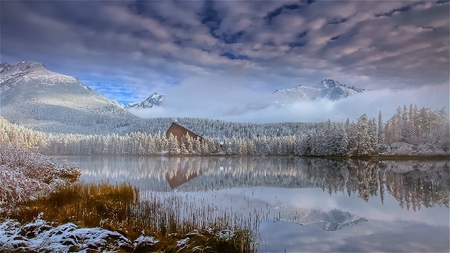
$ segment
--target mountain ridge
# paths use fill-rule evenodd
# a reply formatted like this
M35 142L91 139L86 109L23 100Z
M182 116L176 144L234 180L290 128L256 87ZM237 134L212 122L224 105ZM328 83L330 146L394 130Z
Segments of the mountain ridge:
M155 106L161 106L163 102L164 98L164 95L161 95L156 92L154 92L146 99L142 101L138 102L129 103L125 108L127 109L132 108L138 109L147 108L151 108Z
M358 88L354 86L348 86L332 79L325 79L320 82L312 86L308 86L300 85L290 88L277 90L273 93L277 95L281 101L281 104L285 104L289 103L300 102L313 101L319 99L326 99L334 101L346 98L349 96L365 92L365 89Z
M17 123L38 130L46 132L95 133L108 131L115 132L121 132L120 128L129 125L131 121L139 121L138 117L133 115L113 101L94 91L74 77L53 72L46 68L42 63L30 61L23 61L15 65L4 63L0 64L0 100L1 116L13 123Z
M17 85L21 82L28 82L31 80L39 80L43 84L49 85L53 85L57 83L77 83L83 85L76 78L69 76L57 73L51 71L43 64L39 62L29 61L23 61L15 65L10 65L4 62L5 63L0 64L0 83L8 83L11 85Z

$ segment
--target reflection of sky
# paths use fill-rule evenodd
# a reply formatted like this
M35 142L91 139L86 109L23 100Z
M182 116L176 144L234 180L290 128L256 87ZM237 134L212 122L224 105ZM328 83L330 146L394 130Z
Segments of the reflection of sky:
M233 210L238 210L237 206L242 205L240 210L244 213L254 209L258 210L267 208L267 204L272 207L268 222L262 222L260 229L262 242L261 251L266 252L295 252L373 252L377 251L388 252L449 252L449 208L437 206L430 208L423 208L417 211L402 209L394 198L388 194L382 204L379 197L373 197L367 202L355 195L350 196L340 193L330 195L320 189L290 189L258 187L245 189L237 188L217 191L210 193L200 193L204 199L209 195L214 195L215 204L222 206L233 206ZM301 226L301 225L285 221L275 222L270 218L276 216L280 206L289 206L292 213L304 209L317 209L325 212L333 209L337 209L358 216L368 219L368 221L345 227L339 230L331 232L314 225Z
M386 194L383 205L379 196L373 196L367 202L360 198L355 193L350 196L343 193L339 193L330 195L318 188L302 189L262 188L259 196L263 199L270 203L278 201L296 208L312 208L327 211L335 209L346 211L358 216L364 217L370 220L380 220L390 222L400 219L401 220L426 223L430 225L440 225L449 223L449 215L448 208L438 206L431 208L422 207L420 211L407 210L400 207L398 201L390 195Z
M431 226L424 224L409 222L399 222L369 221L334 232L325 231L315 226L300 226L296 224L286 222L282 223L274 223L268 222L261 225L261 232L263 240L267 243L261 246L261 252L304 252L448 252L449 247L448 242L449 235L448 226Z

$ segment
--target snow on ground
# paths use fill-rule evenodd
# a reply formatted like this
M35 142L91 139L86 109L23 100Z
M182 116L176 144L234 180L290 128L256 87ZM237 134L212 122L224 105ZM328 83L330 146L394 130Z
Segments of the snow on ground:
M23 225L14 220L8 220L0 224L0 251L16 251L27 252L31 251L48 252L92 252L89 250L95 250L95 252L133 252L135 248L152 246L159 242L152 237L141 236L133 243L120 233L97 227L93 228L80 228L72 223L68 223L55 227L43 219L41 214L33 222Z

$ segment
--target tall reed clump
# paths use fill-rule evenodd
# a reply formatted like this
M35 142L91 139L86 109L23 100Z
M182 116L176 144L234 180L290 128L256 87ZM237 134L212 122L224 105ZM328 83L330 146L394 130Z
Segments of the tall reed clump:
M63 223L72 222L81 226L90 227L101 226L106 229L117 230L121 229L120 225L131 216L133 206L138 203L137 192L131 186L126 184L118 185L113 185L105 183L93 184L81 184L77 183L63 187L57 190L35 200L31 201L17 208L15 214L9 215L23 222L31 222L39 213L43 212L46 219L62 224Z
M201 250L205 252L256 252L255 231L248 225L252 222L245 222L242 217L234 216L229 213L214 214L215 209L209 206L204 207L202 211L195 207L191 206L179 197L174 195L162 197L156 194L147 196L145 201L140 200L139 191L128 184L121 184L113 185L105 183L91 184L76 183L17 207L14 212L10 213L9 217L18 220L22 223L30 222L42 212L46 220L61 224L72 222L82 227L100 227L110 230L119 232L127 237L132 241L141 236L152 236L159 241L155 246L154 250L162 250L166 252L189 252Z

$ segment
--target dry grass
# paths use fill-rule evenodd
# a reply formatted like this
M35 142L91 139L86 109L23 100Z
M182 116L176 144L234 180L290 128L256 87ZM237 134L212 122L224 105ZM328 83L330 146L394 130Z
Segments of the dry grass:
M82 227L100 227L121 233L133 241L141 235L152 236L159 241L154 251L175 252L255 252L256 248L254 229L249 228L251 223L240 217L234 216L228 213L215 214L212 207L204 207L200 210L192 205L188 207L178 196L172 196L161 198L156 195L147 197L145 201L139 200L139 191L128 184L112 185L104 183L94 184L81 184L77 183L60 189L46 196L17 207L14 212L10 213L9 218L16 219L22 223L30 222L42 211L46 220L60 224L72 222ZM185 244L180 244L181 239L185 239Z
M159 241L152 251L176 252L255 252L254 233L249 224L244 218L226 212L218 214L212 206L203 206L199 207L192 205L176 196L169 196L147 195L145 202L139 199L139 192L128 184L112 185L106 183L92 184L71 183L76 181L80 174L78 167L64 163L56 163L47 157L15 147L0 147L0 213L0 221L9 218L18 220L22 224L32 222L40 213L44 213L44 219L57 225L71 222L81 227L100 227L113 231L117 231L133 241L141 235L152 236Z

